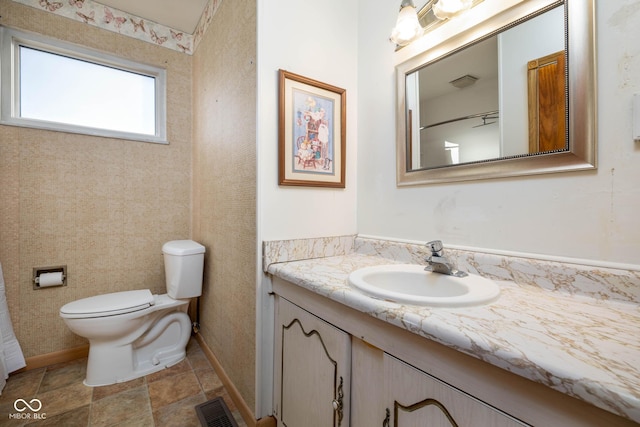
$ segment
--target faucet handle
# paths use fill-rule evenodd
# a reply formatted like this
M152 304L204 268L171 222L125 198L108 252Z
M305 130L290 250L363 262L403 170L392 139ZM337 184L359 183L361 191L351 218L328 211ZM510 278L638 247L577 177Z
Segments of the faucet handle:
M432 255L437 256L442 256L443 254L443 246L442 241L438 240L427 242L426 245L432 253Z

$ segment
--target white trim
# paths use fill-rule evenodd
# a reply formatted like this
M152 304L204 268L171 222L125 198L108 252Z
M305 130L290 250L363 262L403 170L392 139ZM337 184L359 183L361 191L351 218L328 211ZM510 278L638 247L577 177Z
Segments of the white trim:
M166 117L166 70L150 65L140 63L39 35L16 30L0 26L0 89L2 99L0 103L0 124L90 135L148 142L167 144ZM96 128L42 120L38 120L19 117L16 112L19 111L19 65L16 51L18 46L23 46L88 62L150 77L155 80L155 118L156 126L155 135Z
M262 100L261 94L264 83L261 77L261 55L265 50L263 46L264 40L259 36L265 7L265 0L257 0L256 5L256 32L258 36L256 42L257 47L256 52L256 93L257 98L255 115L256 119L256 224L257 249L256 254L256 336L255 415L257 420L274 414L274 398L273 394L274 380L275 328L275 299L273 293L271 277L265 273L262 267L263 263L264 205L265 181L259 178L264 174L262 163L264 151L261 147L261 141L264 137L260 130L264 128L264 115L259 114L259 108Z

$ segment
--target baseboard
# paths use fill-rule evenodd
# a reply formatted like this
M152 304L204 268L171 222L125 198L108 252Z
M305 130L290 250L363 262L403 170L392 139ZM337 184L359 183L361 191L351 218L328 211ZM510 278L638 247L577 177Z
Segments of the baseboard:
M194 334L201 348L213 367L216 373L225 387L230 397L238 409L245 423L250 427L276 427L276 422L274 417L266 417L256 420L254 414L224 370L218 359L204 341L201 334Z
M44 367L60 363L68 362L87 357L89 350L89 344L73 348L31 357L25 358L26 365L27 366L15 372L21 372Z
M276 427L277 423L275 418L270 416L271 417L266 417L256 420L256 422L255 427Z

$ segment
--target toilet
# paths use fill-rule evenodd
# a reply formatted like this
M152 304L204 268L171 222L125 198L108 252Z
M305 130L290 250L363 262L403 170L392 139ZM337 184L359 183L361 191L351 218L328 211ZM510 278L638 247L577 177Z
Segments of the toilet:
M74 301L64 305L60 310L60 315L71 331L89 340L89 352L86 376L84 384L88 386L102 386L132 380L169 367L183 360L186 354L186 347L191 335L192 325L187 312L190 298L201 296L205 247L193 240L176 240L165 243L162 248L164 260L167 294L153 295L148 289L126 291L99 295Z

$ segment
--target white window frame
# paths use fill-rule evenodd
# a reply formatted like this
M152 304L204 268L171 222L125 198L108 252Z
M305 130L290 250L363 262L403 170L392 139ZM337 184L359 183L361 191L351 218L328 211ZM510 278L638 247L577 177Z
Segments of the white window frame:
M128 60L94 50L35 34L16 30L0 26L0 124L33 128L139 141L168 144L166 132L166 70L161 68ZM35 49L121 70L135 73L154 78L155 82L155 135L104 129L57 122L25 118L19 116L20 106L20 76L19 51L21 46Z

